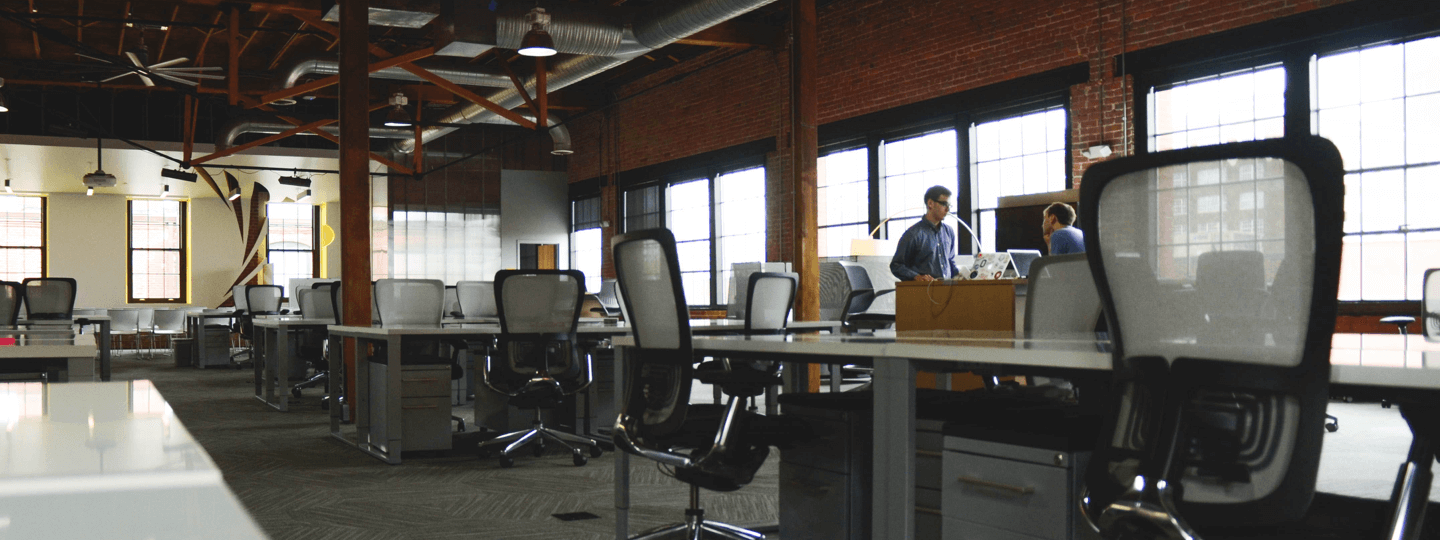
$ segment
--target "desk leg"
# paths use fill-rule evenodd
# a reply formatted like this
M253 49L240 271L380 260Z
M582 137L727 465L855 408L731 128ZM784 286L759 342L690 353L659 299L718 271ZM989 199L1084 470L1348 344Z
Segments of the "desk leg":
M916 419L915 378L918 370L910 360L901 358L875 358L873 375L874 397L873 444L872 539L913 539L915 527Z
M278 410L288 413L288 407L290 382L289 377L290 363L293 358L292 353L292 330L284 327L275 330L276 342L274 348L274 364L275 382L271 386L275 393L271 396L278 401Z
M330 376L326 379L328 406L328 410L330 417L330 428L332 437L347 441L339 429L343 419L342 403L340 397L344 391L346 377L345 368L345 355L349 352L344 349L346 338L334 336L326 336L330 341L330 352L328 370Z
M356 427L355 442L362 450L373 455L372 444L371 426L372 418L369 401L370 385L369 365L364 352L367 348L367 342L358 338L354 340L354 349L351 353L354 360L355 373L354 395L349 397L355 406L354 422Z
M402 387L402 346L403 338L399 336L389 336L387 345L385 400L386 414L383 429L386 445L386 463L400 464L403 450Z
M100 328L100 340L99 344L100 354L100 380L107 382L111 380L111 355L110 332L110 321L103 320L97 322Z
M630 504L629 484L630 454L621 449L617 446L614 452L614 502L616 510L616 540L628 540L628 512ZM625 354L629 347L616 346L614 350L614 411L618 414L624 410L624 400L625 390L622 386L628 381L625 377Z
M272 379L267 376L267 368L270 363L266 361L268 354L268 344L271 340L268 334L269 329L256 326L252 330L250 359L252 363L252 369L254 376L254 383L255 397L265 403L269 405L272 389L269 383Z
M1431 467L1436 458L1436 435L1440 433L1440 411L1433 407L1400 403L1400 409L1412 432L1412 443L1406 463L1401 466L1391 498L1392 518L1390 529L1384 538L1391 540L1418 540L1421 536L1433 477Z

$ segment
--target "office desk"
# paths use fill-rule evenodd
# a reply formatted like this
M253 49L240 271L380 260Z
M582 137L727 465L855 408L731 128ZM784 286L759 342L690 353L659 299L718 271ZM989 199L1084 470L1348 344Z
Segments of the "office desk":
M369 401L369 367L362 344L342 353L350 355L355 365L355 387L352 394L342 387L349 376L343 372L346 362L333 362L329 384L331 431L332 436L356 447L365 453L391 464L401 464L402 445L400 420L402 416L400 392L387 392L383 414L387 425L377 427L371 424L371 418L382 416L372 413ZM466 324L462 326L447 326L439 328L389 328L334 325L328 328L331 338L354 338L361 342L385 342L387 354L386 389L401 389L401 343L408 339L450 339L473 340L490 339L502 333L499 324ZM604 320L597 318L582 318L585 323L577 326L579 337L600 340L627 334L630 328L621 322L613 325L593 322ZM692 320L692 328L696 334L735 332L744 330L744 322L731 319ZM344 408L339 401L341 395L350 395L355 405L356 435L354 439L345 436L340 429ZM839 331L839 321L790 322L791 331L822 330ZM331 358L345 358L334 353Z
M98 327L98 339L100 369L100 381L111 381L111 318L107 316L84 316L74 318L74 324L82 326L93 326ZM27 326L33 324L44 324L39 322L35 323L25 319L16 320L16 326Z
M868 336L800 335L785 336L725 337L695 336L692 343L696 357L741 354L750 357L805 363L869 363L873 364L874 412L873 432L872 539L913 539L915 514L915 376L918 371L1001 370L1010 373L1096 374L1111 370L1112 354L1102 351L1100 342L1080 340L1020 340L1004 338L1004 334L957 331L928 331ZM1440 390L1440 349L1424 349L1438 344L1418 345L1412 336L1411 349L1397 354L1393 343L1383 335L1337 334L1335 340L1331 378L1333 388L1426 396L1431 402ZM629 478L629 454L617 452L615 463L616 538L628 538ZM617 336L615 376L619 384L626 382L624 355L634 340ZM615 407L622 410L623 389L617 388ZM1418 363L1412 359L1414 347L1421 347Z
M94 365L97 349L93 335L75 335L69 326L64 326L59 330L34 329L26 330L0 330L0 335L14 336L17 340L16 346L0 346L0 365L22 360L37 361L45 365L47 371L54 369L63 369L66 375L57 382L80 381L92 381L95 377Z
M195 367L202 368L213 366L226 366L230 365L229 348L227 347L223 356L209 354L206 345L209 333L219 331L229 340L229 322L233 320L235 316L234 311L224 310L206 310L199 312L186 312L186 318L187 330L190 336L194 337L196 346ZM209 321L220 319L226 320L223 330L219 328L211 328Z
M307 319L290 316L255 317L252 321L254 331L252 344L255 356L252 360L255 376L255 397L278 411L288 412L291 383L289 376L291 367L296 361L297 344L293 337L301 331L309 329L321 329L334 324L334 319Z
M6 525L0 532L5 538L149 538L158 540L219 539L262 539L267 538L226 485L220 471L187 430L149 380L68 384L20 383L0 384L0 420L8 435L0 438L0 504Z

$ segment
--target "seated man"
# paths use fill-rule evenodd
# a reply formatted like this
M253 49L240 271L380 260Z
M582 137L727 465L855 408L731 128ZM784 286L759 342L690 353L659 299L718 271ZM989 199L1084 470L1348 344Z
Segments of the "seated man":
M1045 240L1049 247L1049 255L1061 255L1085 252L1083 231L1073 226L1076 218L1076 213L1073 207L1065 203L1057 202L1048 206L1043 212L1042 229L1044 233Z

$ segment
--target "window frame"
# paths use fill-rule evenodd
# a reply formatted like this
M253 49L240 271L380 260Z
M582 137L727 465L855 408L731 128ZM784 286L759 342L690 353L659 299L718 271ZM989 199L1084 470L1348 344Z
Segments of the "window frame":
M602 195L597 193L580 196L572 196L570 200L570 210L569 237L570 243L568 268L580 270L576 255L580 247L576 234L588 230L600 230L601 237L599 271L594 275L586 275L587 281L594 279L598 283L603 282L604 258L605 247L603 240L604 229L603 210L604 203ZM591 221L577 222L577 209L580 204L590 204L590 200L594 202L595 219ZM594 293L599 291L598 287L591 291L587 283L587 292Z
M306 251L311 253L312 272L310 278L319 278L320 270L320 205L310 205L311 227L311 250L301 250L283 249L275 251L296 253ZM271 201L266 206L265 254L267 263L273 264L271 254L272 250L271 233L272 220L270 219L269 210L271 204L305 204L303 203L287 203ZM289 283L275 283L285 287L287 295L281 300L288 300L294 296L294 291L288 291Z
M134 218L133 203L138 199L128 199L126 203L127 211L127 255L126 259L127 277L127 303L144 304L164 304L185 303L188 299L189 264L187 259L189 250L189 229L188 199L165 199L164 202L174 202L179 204L179 249L155 248L135 248L133 232ZM134 292L134 256L136 251L178 251L179 268L178 272L179 286L179 294L177 298L136 298Z
M23 250L40 249L40 271L37 277L48 277L48 197L41 195L6 194L6 196L40 199L40 243L38 247L30 246L18 246L0 245L0 250Z

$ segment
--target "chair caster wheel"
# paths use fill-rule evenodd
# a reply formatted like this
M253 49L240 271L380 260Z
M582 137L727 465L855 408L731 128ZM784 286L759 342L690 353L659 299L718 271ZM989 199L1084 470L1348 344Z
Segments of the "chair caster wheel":
M507 456L503 456L499 458L499 462L502 468L510 468L514 466L515 462L514 458Z
M593 457L597 458L602 456L602 450L597 446L592 446L589 451L590 457Z
M545 452L545 446L542 444L537 444L532 447L532 454L536 457L541 457Z
M300 389L292 389L291 394L293 398L298 399L302 398L302 393Z
M578 467L586 465L589 459L578 450L577 449L573 455L573 461L574 465Z
M457 423L457 431L460 432L464 432L466 428L465 423L463 420L458 420Z

